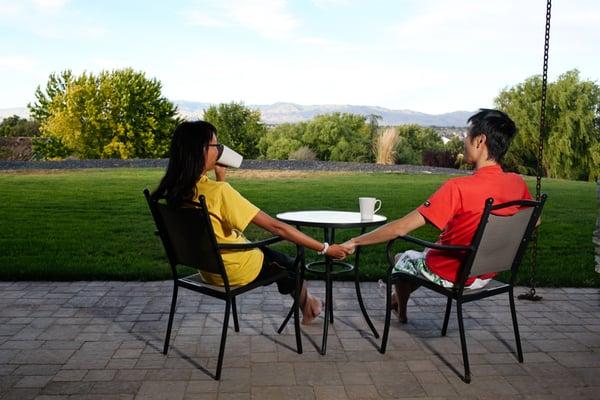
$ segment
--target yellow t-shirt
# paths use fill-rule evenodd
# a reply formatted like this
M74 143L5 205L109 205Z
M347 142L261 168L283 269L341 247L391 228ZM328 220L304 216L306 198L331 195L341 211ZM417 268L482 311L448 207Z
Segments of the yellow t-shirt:
M255 206L234 189L228 183L211 180L204 174L196 185L196 195L193 201L197 201L200 195L204 195L209 215L216 238L217 243L247 243L248 241L242 233L247 226L258 213L260 209ZM221 254L230 285L242 285L253 281L259 274L262 266L264 255L258 248L244 251L234 251L222 250ZM205 272L201 272L202 278L208 283L222 286L223 282L220 275Z

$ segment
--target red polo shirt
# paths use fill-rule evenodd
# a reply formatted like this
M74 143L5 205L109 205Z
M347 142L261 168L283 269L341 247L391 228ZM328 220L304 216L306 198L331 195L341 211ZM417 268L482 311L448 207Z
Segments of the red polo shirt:
M499 164L478 169L470 176L453 178L444 183L425 203L417 208L418 212L433 225L442 231L438 240L440 244L469 245L480 221L486 199L492 196L495 204L524 199L530 200L531 196L523 179L517 174L503 172ZM426 256L425 262L431 271L448 281L456 282L461 258L454 253L430 249ZM511 207L500 211L499 215L512 215L518 211L520 207ZM494 274L481 275L481 279L492 278ZM471 284L476 277L472 277L467 280L467 285Z

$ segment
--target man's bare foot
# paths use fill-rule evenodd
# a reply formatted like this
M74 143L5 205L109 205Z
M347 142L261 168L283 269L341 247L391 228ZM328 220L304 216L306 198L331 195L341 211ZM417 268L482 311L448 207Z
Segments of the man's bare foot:
M407 323L407 306L408 298L410 294L410 289L409 287L407 293L402 283L393 285L392 299L391 304L393 313L398 316L399 323Z

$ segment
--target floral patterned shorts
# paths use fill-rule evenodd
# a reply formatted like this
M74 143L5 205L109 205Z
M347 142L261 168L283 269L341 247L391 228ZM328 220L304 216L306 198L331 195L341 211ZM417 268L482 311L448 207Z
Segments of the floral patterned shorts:
M396 263L392 272L401 272L423 277L426 279L446 288L450 288L454 287L454 283L446 280L431 271L427 266L425 262L425 258L426 252L421 252L413 250L409 250L402 253L398 253L396 256ZM470 289L480 289L487 285L492 279L484 279L476 278L474 282L465 288Z

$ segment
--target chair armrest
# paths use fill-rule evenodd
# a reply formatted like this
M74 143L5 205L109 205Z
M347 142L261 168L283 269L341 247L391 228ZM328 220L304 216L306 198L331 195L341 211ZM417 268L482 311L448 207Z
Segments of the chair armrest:
M452 245L443 245L436 243L430 242L407 235L405 236L399 236L398 238L403 240L417 244L425 247L439 250L456 251L461 251L468 252L472 251L472 246Z
M471 246L451 245L443 245L427 241L420 239L407 235L403 236L400 236L396 238L389 241L386 247L386 252L388 260L388 274L390 274L395 265L394 258L392 254L392 247L395 241L399 239L414 243L427 248L433 248L433 249L450 251L465 252L469 253L473 250Z
M254 248L262 247L284 240L278 236L273 236L275 237L268 238L260 241L244 243L228 243L218 244L218 248L223 250L227 249L228 250L242 250Z

